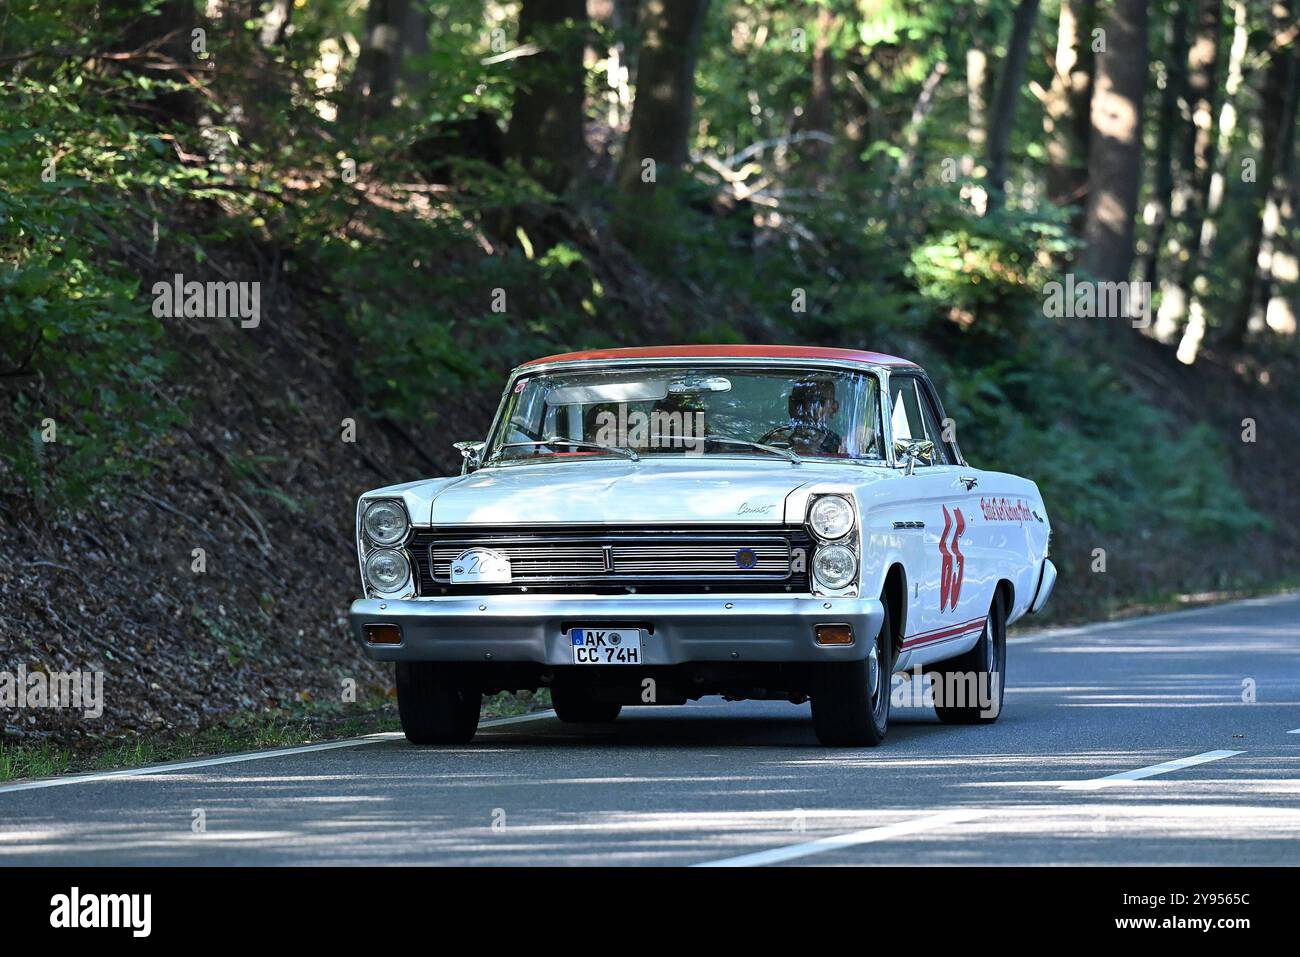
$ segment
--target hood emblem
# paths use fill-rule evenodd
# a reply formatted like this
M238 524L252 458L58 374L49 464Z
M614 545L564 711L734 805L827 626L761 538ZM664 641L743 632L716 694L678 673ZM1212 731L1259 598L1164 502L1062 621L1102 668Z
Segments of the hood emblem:
M737 515L758 514L767 514L775 507L775 503L754 505L747 501L741 503L737 511Z

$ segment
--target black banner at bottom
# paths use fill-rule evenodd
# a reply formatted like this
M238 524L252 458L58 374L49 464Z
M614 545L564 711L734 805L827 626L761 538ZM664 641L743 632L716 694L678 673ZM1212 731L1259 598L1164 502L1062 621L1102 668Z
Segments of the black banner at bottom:
M1140 938L1185 942L1191 935L1228 946L1254 931L1286 932L1294 918L1294 871L1281 869L817 868L782 867L744 870L625 869L598 874L576 868L560 874L510 869L189 869L7 869L0 874L7 943L99 940L126 943L156 941L219 944L369 944L403 934L436 931L442 940L512 940L580 934L582 939L685 947L713 937L729 946L751 941L760 946L855 925L867 944L969 945L975 938L996 946L998 935L1048 934L1053 942Z

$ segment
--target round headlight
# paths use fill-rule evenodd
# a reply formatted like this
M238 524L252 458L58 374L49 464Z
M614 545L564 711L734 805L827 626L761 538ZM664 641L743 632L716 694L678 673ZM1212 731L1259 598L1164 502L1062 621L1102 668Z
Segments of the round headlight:
M404 508L399 503L390 501L382 501L371 504L365 511L362 524L367 536L377 544L390 545L400 541L406 534L409 525Z
M366 580L377 590L383 592L395 591L405 584L410 574L409 564L403 553L394 549L380 549L367 556L365 563Z
M815 552L813 559L813 572L818 582L826 588L839 589L851 584L857 576L857 560L852 550L843 545L827 545L819 547Z
M817 499L810 509L809 522L815 534L825 540L834 540L842 538L853 528L854 514L852 506L848 500L838 495L827 495Z

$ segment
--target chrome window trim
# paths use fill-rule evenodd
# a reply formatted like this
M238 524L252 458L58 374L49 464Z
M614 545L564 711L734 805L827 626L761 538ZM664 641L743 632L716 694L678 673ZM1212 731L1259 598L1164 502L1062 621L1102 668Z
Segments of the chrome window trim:
M881 393L886 391L889 369L915 371L925 375L918 365L899 366L843 360L819 359L697 357L666 357L661 359L641 358L569 360L515 367L510 373L485 439L485 454L490 451L508 398L518 380L535 374L556 371L590 371L605 368L627 368L669 366L701 366L726 367L831 369L875 375ZM883 394L880 405L882 434L887 437L883 459L847 458L837 459L803 455L804 460L815 462L825 461L894 467L889 417L887 413L888 396ZM750 455L720 453L710 458L754 458ZM482 467L495 467L501 463L486 465Z
M892 427L893 410L891 373L915 378L925 391L935 406L940 418L940 429L946 415L942 402L931 378L921 367L914 365L881 367L883 380L882 414L884 418L884 430L886 437L886 448L890 467L900 467L895 455ZM954 438L951 444L957 456L956 466L970 467L964 457L954 431Z

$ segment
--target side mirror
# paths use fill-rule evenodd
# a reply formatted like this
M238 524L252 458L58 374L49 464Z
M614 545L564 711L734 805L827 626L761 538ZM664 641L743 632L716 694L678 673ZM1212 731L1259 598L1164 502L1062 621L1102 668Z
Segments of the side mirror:
M462 441L453 443L453 447L463 455L462 474L466 474L480 467L482 456L486 443L482 441Z
M930 464L933 460L935 446L931 440L905 440L899 439L894 442L895 456L901 464L906 465L906 475L912 475L918 459Z

